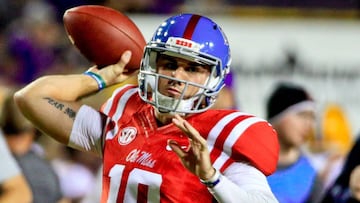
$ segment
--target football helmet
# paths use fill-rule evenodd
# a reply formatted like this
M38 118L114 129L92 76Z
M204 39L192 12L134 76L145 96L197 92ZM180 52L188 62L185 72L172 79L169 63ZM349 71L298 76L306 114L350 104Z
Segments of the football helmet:
M192 14L182 14L171 17L166 20L158 27L149 43L146 45L138 76L139 88L139 94L142 99L156 107L160 112L167 113L179 113L183 114L192 113L198 113L207 110L215 103L217 95L224 85L224 80L227 73L229 73L231 59L230 50L227 38L220 27L210 19L203 16ZM158 73L156 63L159 54L163 54L181 58L211 67L209 76L204 84L199 84L188 81L178 79ZM161 94L158 90L159 82L159 78L164 78L185 84L185 87L180 98L174 98ZM185 90L190 86L195 86L199 88L198 92L190 98L184 98Z

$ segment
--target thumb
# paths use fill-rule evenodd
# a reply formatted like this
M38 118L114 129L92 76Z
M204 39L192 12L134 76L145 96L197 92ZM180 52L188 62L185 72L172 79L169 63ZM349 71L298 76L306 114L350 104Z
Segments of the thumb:
M132 54L133 53L129 50L128 50L124 52L121 57L118 63L116 64L119 65L121 68L122 66L125 71L125 67L129 62L131 58Z
M126 50L122 55L120 61L120 63L123 63L125 65L130 61L132 53L130 50Z
M131 58L131 51L125 51L121 56L120 60L115 64L113 64L99 70L96 69L96 67L93 68L94 72L95 72L101 75L102 77L106 82L107 86L113 85L113 84L117 83L122 82L128 78L129 76L125 74L126 70L125 67L129 62Z

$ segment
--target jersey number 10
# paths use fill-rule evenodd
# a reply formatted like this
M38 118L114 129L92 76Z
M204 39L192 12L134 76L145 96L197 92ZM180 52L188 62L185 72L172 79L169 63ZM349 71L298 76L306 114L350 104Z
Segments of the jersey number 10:
M160 186L162 182L162 175L140 169L134 168L129 174L127 182L124 196L121 202L132 203L136 203L138 195L138 189L139 183L148 186L147 197L147 202L156 203L160 202ZM117 202L118 193L121 185L120 184L123 177L123 173L125 166L118 164L111 168L109 173L110 179L110 189L107 202L112 203Z

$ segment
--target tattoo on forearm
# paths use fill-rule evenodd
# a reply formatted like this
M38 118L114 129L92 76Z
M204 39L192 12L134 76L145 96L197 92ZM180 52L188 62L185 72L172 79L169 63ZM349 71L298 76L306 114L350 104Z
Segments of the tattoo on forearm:
M48 101L49 104L62 111L64 107L64 104L60 103L59 102L54 100L54 99L47 97L43 98Z
M68 107L67 107L64 112L66 114L72 119L74 120L76 115L76 112L72 109Z
M58 101L55 100L49 97L45 97L42 99L47 100L48 104L50 104L50 105L55 107L57 109L61 111L65 114L70 118L74 120L76 115L76 111L75 111L69 107L67 107L63 104Z

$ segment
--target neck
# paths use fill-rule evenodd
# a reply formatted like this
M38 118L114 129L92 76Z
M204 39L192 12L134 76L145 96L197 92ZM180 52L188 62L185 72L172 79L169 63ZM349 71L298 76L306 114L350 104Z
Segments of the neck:
M292 164L296 162L301 154L300 149L296 148L289 148L283 149L285 148L280 148L279 158L278 165L281 166L287 166Z
M182 115L179 113L164 113L160 112L155 108L154 107L155 117L157 121L158 126L162 126L172 123L172 119L174 118L175 114L179 114L183 117L187 116L186 115Z
M160 112L156 109L154 109L155 115L157 122L158 126L163 126L168 124L172 122L172 118L174 117L174 114L168 113L162 113Z

